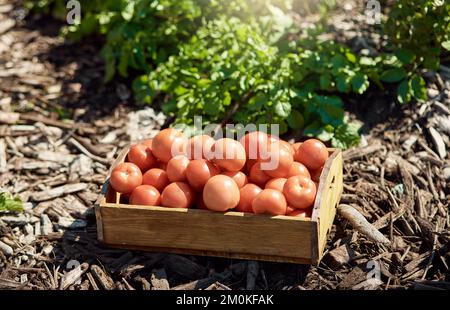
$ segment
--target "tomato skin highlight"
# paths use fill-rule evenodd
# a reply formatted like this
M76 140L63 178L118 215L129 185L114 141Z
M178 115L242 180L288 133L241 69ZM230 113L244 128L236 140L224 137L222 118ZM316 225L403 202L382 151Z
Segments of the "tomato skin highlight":
M194 201L195 197L195 193L187 183L181 182L175 182L168 185L164 190L161 195L161 202L162 206L166 207L175 208L190 208Z
M185 135L181 132L175 129L171 128L167 128L159 132L153 139L152 143L152 147L153 155L160 161L166 163L174 156L184 154L186 150L187 139Z
M186 169L190 162L188 158L186 156L182 155L177 155L169 160L166 170L168 178L169 178L170 182L184 182L187 180L186 177Z
M140 185L133 190L129 199L130 204L135 205L159 206L161 202L161 199L159 191L154 187L150 185Z
M248 179L246 175L242 172L240 171L236 171L238 172L225 172L221 174L231 177L234 180L238 186L239 190L240 189L245 185L248 183Z
M308 139L300 145L296 152L294 156L295 160L305 165L308 169L313 170L318 169L324 165L329 156L328 150L324 144L320 141L316 139Z
M120 193L125 194L129 194L138 186L142 184L142 173L139 167L132 163L124 162L117 165L113 170L110 177L110 183L113 189Z
M144 173L143 177L142 184L146 185L150 185L154 187L160 192L162 192L167 185L170 184L166 171L163 170L158 168L153 168Z
M127 156L128 157L128 161L135 164L136 165L144 172L151 168L156 164L156 160L152 153L152 152L151 148L146 145L142 144L138 144L131 146Z
M227 176L223 175L217 175L209 179L205 185L203 192L203 198L204 202L208 209L215 211L223 212L236 207L239 203L240 197L239 189L235 181L231 178Z
M220 169L210 162L206 160L202 159L196 159L191 161L188 165L186 169L186 177L189 183L194 190L199 191L203 190L205 185L210 178L220 173Z
M311 178L310 172L308 170L304 165L298 162L293 162L289 170L287 177L289 177L299 175L303 175L309 178Z
M244 166L246 162L246 156L244 147L237 141L232 139L227 138L223 138L216 141L211 149L212 158L212 162L218 166L226 171L230 171L232 172L236 171L240 171Z
M255 184L261 187L264 187L267 182L272 178L263 171L261 169L261 162L258 161L258 162L253 165L250 171L249 178L250 182Z
M240 199L239 203L236 208L236 211L243 212L253 213L252 204L253 200L262 190L260 187L254 184L250 183L249 183L245 185L240 189Z
M272 189L277 190L281 192L283 192L283 189L285 184L287 180L286 178L275 178L268 181L265 186L265 189Z
M303 175L299 175L288 178L284 186L283 193L286 199L290 206L299 209L306 209L310 208L313 204L315 200L316 194L316 186L313 181Z
M286 199L282 193L276 190L272 189L265 189L259 193L253 200L252 205L253 212L257 214L285 215L286 211L287 205Z

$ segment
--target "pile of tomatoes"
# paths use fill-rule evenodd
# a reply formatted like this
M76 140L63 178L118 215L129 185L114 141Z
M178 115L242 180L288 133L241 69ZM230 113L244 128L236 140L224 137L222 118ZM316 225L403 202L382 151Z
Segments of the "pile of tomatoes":
M315 139L309 139L302 143L291 144L274 136L257 131L249 133L239 141L227 138L216 140L206 135L200 135L187 139L181 131L169 128L159 132L154 138L132 146L125 161L114 168L110 177L110 183L113 188L127 198L130 204L139 205L162 206L172 208L196 208L222 212L233 210L260 214L283 215L309 217L315 200L319 178L323 167L328 157L328 151L323 143Z

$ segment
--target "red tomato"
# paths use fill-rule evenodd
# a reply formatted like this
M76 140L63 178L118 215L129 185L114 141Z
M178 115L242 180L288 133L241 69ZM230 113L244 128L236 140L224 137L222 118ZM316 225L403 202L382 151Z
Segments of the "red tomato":
M235 172L225 172L222 174L230 177L235 181L239 188L241 188L248 183L248 181L247 177L243 172L239 171Z
M153 168L149 170L143 175L143 180L141 184L154 186L161 193L164 189L170 182L167 175L166 171L163 170L158 168Z
M298 162L293 162L290 168L289 172L287 176L288 177L299 175L303 175L309 178L311 178L310 174L307 168L302 164Z
M250 174L251 169L253 166L258 160L252 159L247 159L246 163L245 172L246 170L247 174Z
M167 163L161 162L162 161L157 161L155 165L155 168L160 168L158 169L166 170L167 166Z
M212 177L220 173L220 170L213 164L206 160L202 159L197 159L191 161L187 167L186 172L186 176L189 183L193 189L197 191L201 191L205 185L208 180Z
M240 197L239 189L236 183L230 177L223 175L217 175L209 179L204 188L203 193L203 199L208 209L215 211L219 211L223 212L234 208L238 205Z
M168 185L164 190L161 195L161 202L162 206L166 207L175 208L189 208L193 203L195 198L195 194L188 184L183 182L175 182Z
M203 199L203 195L201 192L201 195L199 195L196 201L197 208L200 209L205 210L209 210L206 206Z
M160 194L158 190L154 187L150 185L140 185L133 190L129 199L130 204L135 205L140 205L159 206L161 201Z
M291 153L290 146L289 148L285 145L278 141L277 142L271 143L269 153L267 157L261 159L261 169L269 176L273 178L283 177L287 176L293 162L293 157Z
M295 157L295 155L299 147L301 146L302 142L298 142L293 144L292 143L291 148L293 151L294 159Z
M295 155L295 160L305 165L308 169L313 170L318 169L323 166L328 158L329 154L327 149L325 145L320 141L316 139L310 139L302 143L298 149Z
M142 144L137 144L132 146L131 147L127 155L128 157L128 161L135 164L136 165L143 171L145 171L151 168L155 165L156 161L156 160L152 153L151 148L146 145Z
M149 139L145 140L141 143L147 146L151 149L152 149L152 145L153 139Z
M198 135L200 136L195 136L189 139L187 145L187 157L192 160L195 159L209 159L211 155L211 149L213 145L215 142L214 138L211 137L207 135Z
M188 158L186 156L182 155L178 155L172 158L171 158L167 164L166 172L168 177L171 182L182 182L186 181L186 169L190 162Z
M280 140L281 139L277 136L270 134L268 134L269 139L269 143L275 142Z
M227 171L237 171L241 170L244 166L246 161L246 156L244 147L238 142L232 139L227 138L223 138L216 141L210 150L213 152L213 157L212 161L218 166L223 169Z
M175 129L171 128L167 128L159 132L154 138L152 143L152 147L153 155L161 161L166 163L173 157L179 155L184 154L186 150L187 139L183 133Z
M245 185L240 189L240 200L238 206L236 207L236 211L253 213L252 205L253 199L263 190L255 184L249 183Z
M256 162L252 167L250 171L249 178L250 182L256 184L261 187L264 187L267 182L272 178L263 171L261 169L261 162Z
M253 200L252 205L253 213L260 214L285 215L286 211L287 205L286 199L282 193L276 190L270 189L263 189Z
M312 211L308 210L295 209L291 211L286 213L287 216L292 216L296 217L309 218L311 217L311 212Z
M285 178L275 178L268 181L265 186L265 189L272 189L277 190L281 192L283 192L284 184L286 183L287 179Z
M114 190L120 193L125 194L129 194L138 186L142 184L142 173L139 167L132 163L125 162L117 165L112 171L110 179L110 183Z
M287 142L283 140L279 140L279 142L287 151L291 153L292 156L294 156L294 152L291 146L292 145Z
M259 131L254 131L256 132L251 132L242 137L240 140L241 145L244 147L247 159L252 159L257 160L261 158L261 154L267 151L269 146L268 137L266 133Z
M320 177L323 169L323 167L318 168L320 169L313 170L309 173L311 173L311 180L312 180L317 183L320 181Z
M283 192L290 206L299 209L306 209L312 206L314 202L316 194L316 186L313 181L303 175L299 175L288 178L284 186Z

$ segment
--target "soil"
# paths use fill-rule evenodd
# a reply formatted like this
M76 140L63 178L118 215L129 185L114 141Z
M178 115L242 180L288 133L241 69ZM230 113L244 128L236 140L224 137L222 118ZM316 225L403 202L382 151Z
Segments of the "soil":
M59 22L46 18L24 18L23 10L12 1L0 1L0 190L20 196L25 203L23 213L0 214L0 288L7 289L250 289L450 289L450 236L449 229L450 161L447 151L450 144L450 78L441 72L427 74L429 100L421 105L395 106L392 94L372 88L364 97L348 98L348 109L352 117L364 122L363 138L360 147L344 152L344 191L323 260L318 267L298 265L110 249L101 245L96 238L96 224L92 208L114 157L129 141L154 135L166 122L165 116L157 110L135 105L128 80L116 79L107 84L103 83L103 63L98 54L102 38L90 38L79 43L68 43L58 36ZM362 214L367 221L358 226L351 212ZM335 15L336 34L344 20Z

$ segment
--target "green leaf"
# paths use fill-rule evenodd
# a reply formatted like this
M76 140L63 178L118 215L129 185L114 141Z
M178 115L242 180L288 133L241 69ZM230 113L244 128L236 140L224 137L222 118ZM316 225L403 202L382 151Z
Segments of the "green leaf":
M358 123L344 123L335 129L333 138L331 139L331 143L333 147L344 149L347 149L353 146L357 146L360 142L360 138L359 131L361 127Z
M406 73L404 69L402 68L396 68L392 69L389 69L383 72L381 75L380 79L385 82L389 83L393 83L398 82L402 80L406 77Z
M407 49L403 48L396 49L394 53L398 59L404 64L409 64L413 62L415 58L415 54L411 51Z
M290 114L287 118L287 122L290 128L294 129L295 130L302 129L304 126L304 119L302 114L296 110L292 110Z
M216 98L216 99L206 102L204 106L204 112L209 115L216 115L219 113L221 105L221 101Z
M318 102L317 108L317 112L320 116L321 119L324 124L330 124L333 126L341 125L344 115L343 105L341 100L339 97L325 96L316 96L317 104Z
M334 134L334 129L331 125L327 125L325 126L321 123L317 121L315 121L306 127L303 132L303 135L317 138L322 141L326 142L333 138Z
M121 12L122 17L127 21L129 21L133 18L134 10L134 1L130 1Z
M262 92L251 98L250 99L248 103L248 107L250 110L257 111L261 109L268 101L268 97L264 94Z
M283 118L287 118L291 112L291 104L288 102L279 101L275 104L274 108L275 114Z
M329 90L331 87L332 82L330 74L324 73L326 74L321 75L320 78L320 88L323 90Z
M411 99L411 91L409 83L406 79L402 81L397 88L397 100L402 104L409 102Z
M446 41L442 42L442 47L447 50L450 51L450 40L448 41Z
M359 94L360 94L364 93L367 89L369 85L369 83L368 79L366 75L361 73L357 73L352 79L352 87L353 91Z
M18 197L13 197L9 194L5 192L1 192L0 195L0 212L22 212L23 210L23 204L20 198Z
M411 79L411 84L412 94L416 99L420 101L424 101L427 100L427 93L425 80L420 76L418 75L414 75Z

